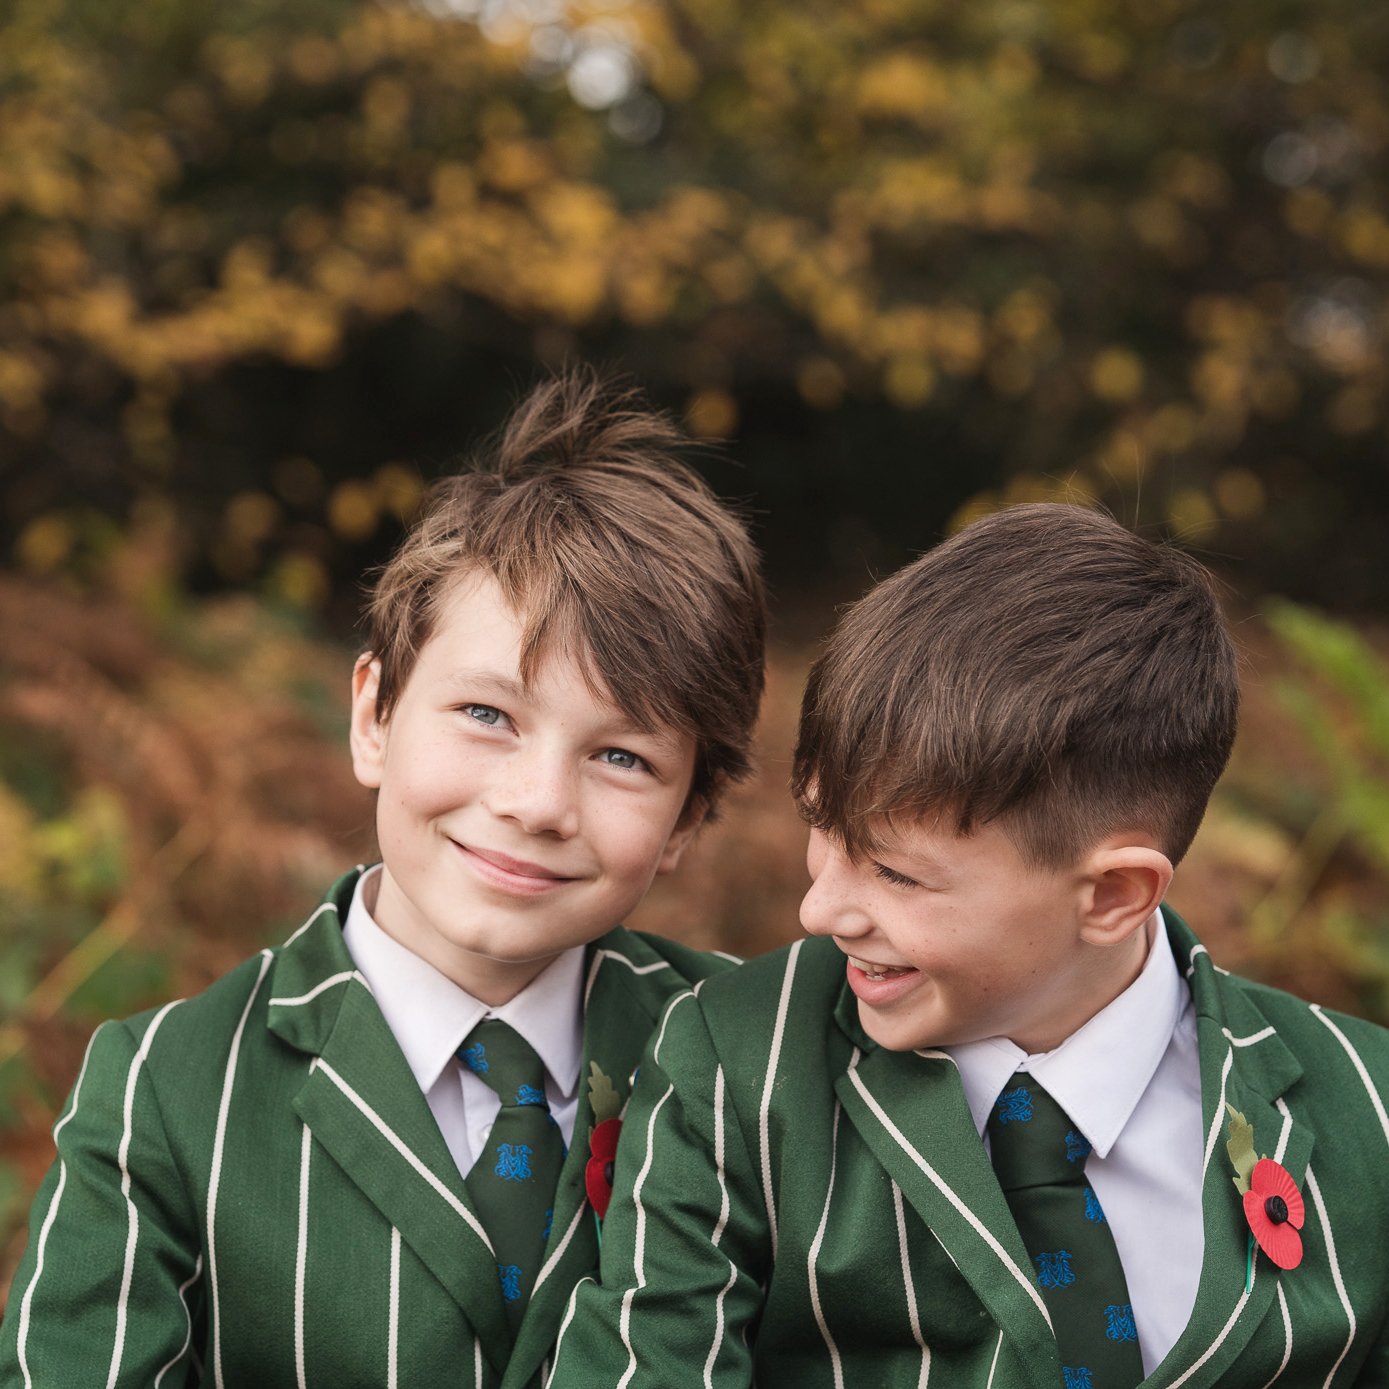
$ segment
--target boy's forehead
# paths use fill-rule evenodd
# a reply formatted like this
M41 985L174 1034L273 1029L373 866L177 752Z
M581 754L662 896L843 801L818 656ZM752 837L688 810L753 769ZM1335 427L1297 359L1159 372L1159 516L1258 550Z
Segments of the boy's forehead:
M641 734L673 749L681 748L689 735L684 729L629 699L619 700L602 672L590 643L579 624L555 616L546 622L528 597L508 595L498 577L485 567L472 566L453 577L441 592L432 631L426 645L442 649L452 644L438 639L448 633L464 637L470 620L486 609L500 615L515 637L495 669L475 660L466 650L444 667L443 678L453 685L489 686L501 697L529 700L558 688L573 692L580 688L607 712L609 725L615 733Z

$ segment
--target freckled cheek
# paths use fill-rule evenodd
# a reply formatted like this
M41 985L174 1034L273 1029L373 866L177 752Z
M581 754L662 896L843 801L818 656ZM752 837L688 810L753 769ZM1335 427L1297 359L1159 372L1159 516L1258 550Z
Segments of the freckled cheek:
M407 794L412 801L423 806L446 806L477 798L485 784L485 777L480 776L477 766L446 756L426 756L417 759L410 768Z
M654 875L665 840L651 833L650 825L640 820L627 823L610 818L606 822L599 821L595 830L593 821L586 821L585 831L590 843L596 846L597 857L610 876L627 878Z

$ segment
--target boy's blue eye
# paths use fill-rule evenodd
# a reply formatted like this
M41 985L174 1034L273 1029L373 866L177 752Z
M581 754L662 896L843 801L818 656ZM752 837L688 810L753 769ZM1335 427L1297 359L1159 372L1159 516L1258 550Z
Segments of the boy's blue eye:
M494 725L501 719L501 712L494 707L480 704L470 704L463 707L469 717L486 725Z
M873 867L876 875L895 886L902 887L916 887L920 885L915 880L891 869L880 863L874 862Z
M626 750L618 748L610 748L604 750L600 755L607 765L625 769L636 769L644 765L642 759L637 755Z

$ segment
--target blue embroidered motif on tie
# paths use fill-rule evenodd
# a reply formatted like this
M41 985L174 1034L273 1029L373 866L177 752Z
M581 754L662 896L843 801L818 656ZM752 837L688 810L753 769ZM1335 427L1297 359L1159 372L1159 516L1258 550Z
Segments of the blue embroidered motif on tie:
M1112 1341L1137 1341L1137 1333L1131 1304L1105 1306L1106 1323L1106 1336Z
M1037 1277L1039 1285L1046 1288L1066 1287L1074 1283L1076 1275L1072 1266L1072 1254L1067 1250L1037 1253L1034 1260L1038 1271Z
M548 1242L551 1234L554 1213L553 1206L545 1211L544 1222L541 1238L543 1242Z
M1033 1115L1030 1091L1023 1086L1001 1093L997 1103L997 1117L1000 1124L1030 1121Z
M508 1326L515 1337L544 1258L545 1239L541 1228L549 1222L563 1157L563 1137L545 1099L546 1072L540 1057L524 1038L501 1019L484 1019L467 1037L458 1053L461 1065L468 1068L496 1095L499 1105L489 1137L465 1178L468 1193L492 1249Z
M497 1176L509 1181L522 1181L530 1179L532 1174L530 1161L533 1149L528 1145L503 1143L498 1146L498 1161L494 1170Z
M1004 1090L1005 1097L1015 1090L1027 1091L1030 1121L1002 1123L1014 1101L992 1106L986 1126L991 1162L1036 1275L1034 1284L1044 1302L1053 1327L1059 1365L1058 1389L1113 1389L1137 1389L1144 1379L1141 1350L1134 1327L1127 1281L1108 1221L1086 1172L1091 1146L1063 1108L1030 1073L1016 1072Z

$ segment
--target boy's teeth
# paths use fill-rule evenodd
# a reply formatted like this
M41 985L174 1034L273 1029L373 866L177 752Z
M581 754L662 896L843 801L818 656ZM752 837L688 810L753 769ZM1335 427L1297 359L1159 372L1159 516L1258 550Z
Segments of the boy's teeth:
M907 972L904 968L879 965L851 957L851 962L871 979L880 979Z

